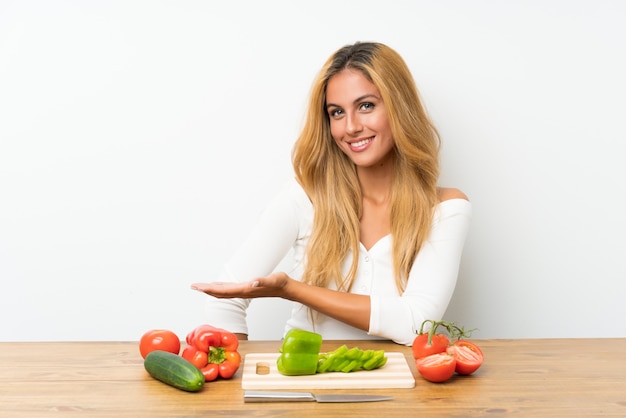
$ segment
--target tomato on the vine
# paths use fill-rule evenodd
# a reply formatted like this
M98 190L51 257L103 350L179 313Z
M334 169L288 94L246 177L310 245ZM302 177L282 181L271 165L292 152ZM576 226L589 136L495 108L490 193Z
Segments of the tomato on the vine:
M418 371L426 380L437 383L446 381L452 377L455 372L456 362L454 356L450 355L445 352L430 355L426 357L416 360L416 367Z
M484 360L484 356L481 349L475 344L466 340L457 340L447 348L447 353L455 357L456 363L455 371L460 375L469 375L475 372L482 364Z
M148 331L141 336L139 347L141 355L145 359L148 354L153 351L160 350L172 353L178 355L180 351L180 346L181 346L179 337L172 331L160 329L157 329Z
M445 381L452 376L455 372L460 375L471 375L483 364L484 356L481 350L476 344L463 339L473 330L468 331L451 322L429 320L425 320L413 342L412 350L418 370L426 379L435 382ZM437 331L440 326L444 328L447 334ZM430 329L426 332L424 328L430 323Z
M431 337L429 333L421 333L416 336L413 342L412 348L413 356L416 360L435 354L446 352L446 350L449 344L449 338L444 334L435 334Z

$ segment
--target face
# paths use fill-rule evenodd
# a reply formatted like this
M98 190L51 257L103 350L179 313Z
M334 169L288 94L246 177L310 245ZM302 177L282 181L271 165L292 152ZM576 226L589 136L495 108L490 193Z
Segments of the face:
M378 88L372 83L358 70L345 69L329 79L326 91L326 109L329 116L331 133L335 141L342 151L360 168L366 168L379 166L392 158L394 143L386 111Z

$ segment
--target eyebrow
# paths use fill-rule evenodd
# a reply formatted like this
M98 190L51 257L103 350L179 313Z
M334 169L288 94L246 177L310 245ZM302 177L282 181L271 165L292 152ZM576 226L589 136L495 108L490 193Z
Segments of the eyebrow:
M377 95L370 93L364 95L359 97L352 102L354 104L358 103L368 98L372 97L377 99L380 100L380 99ZM331 107L342 107L338 105L333 103L327 103L326 105L326 109L330 108Z

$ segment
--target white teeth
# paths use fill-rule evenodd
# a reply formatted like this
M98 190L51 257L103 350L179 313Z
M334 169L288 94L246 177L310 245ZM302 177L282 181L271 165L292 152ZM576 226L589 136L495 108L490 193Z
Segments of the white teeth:
M351 146L356 147L360 147L366 144L372 140L371 138L367 138L369 139L364 139L360 141L353 143L350 144Z

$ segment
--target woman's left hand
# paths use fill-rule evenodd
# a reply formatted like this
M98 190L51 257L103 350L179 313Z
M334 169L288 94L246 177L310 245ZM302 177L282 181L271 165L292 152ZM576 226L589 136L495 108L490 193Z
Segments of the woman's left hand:
M278 272L263 278L257 278L249 282L236 283L230 282L196 283L191 285L192 289L199 291L218 298L247 298L270 297L284 297L286 294L286 287L291 279L284 272Z

